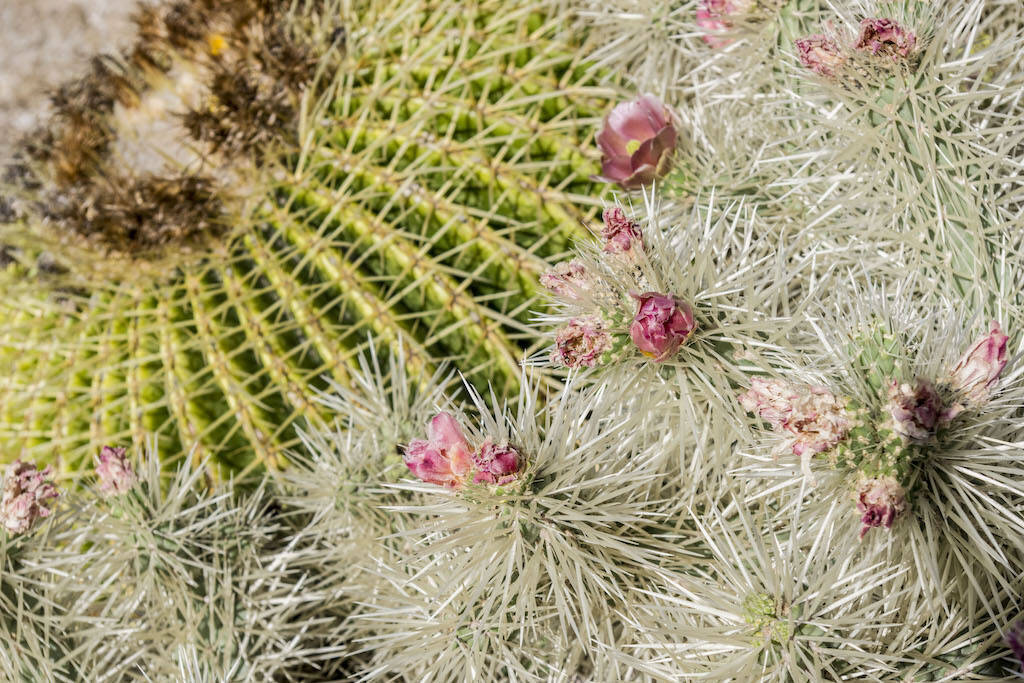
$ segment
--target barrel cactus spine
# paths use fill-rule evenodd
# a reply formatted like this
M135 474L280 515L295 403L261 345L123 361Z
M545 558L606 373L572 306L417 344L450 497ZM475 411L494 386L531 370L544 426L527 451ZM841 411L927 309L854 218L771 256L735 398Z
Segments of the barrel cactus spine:
M295 42L318 60L297 60L331 72L295 79L304 88L270 93L293 118L263 130L239 128L237 138L221 138L207 115L230 100L217 59L236 59L262 94L271 75L283 83L282 65L262 66L279 47L247 23L243 39L229 29L177 40L166 15L141 35L162 35L158 51L175 63L200 64L189 77L197 81L179 144L197 153L204 164L135 174L151 185L167 175L209 179L208 230L183 235L172 229L185 213L168 213L168 195L133 209L139 230L111 231L93 221L73 223L44 209L57 198L72 202L117 179L104 176L128 132L120 104L96 116L106 134L73 193L56 193L53 159L32 160L35 186L20 194L21 219L3 231L16 261L5 269L1 438L6 453L46 461L57 456L73 470L106 443L141 447L149 433L158 435L160 452L212 456L222 472L240 475L280 464L283 452L299 443L296 426L330 417L309 390L346 383L368 343L402 348L412 382L425 380L445 361L456 361L469 380L500 393L518 386L521 359L543 344L528 322L540 301L536 281L546 262L563 254L601 205L593 133L614 93L571 44L557 38L560 18L537 5L508 12L494 3L462 4L439 1L417 9L416 19L394 21L406 5L367 3L318 17L313 30L302 11L288 18ZM159 93L179 70L160 70L131 93ZM134 117L153 116L147 127L167 124L149 110ZM42 260L31 243L47 244ZM255 15L273 10L253 2ZM41 266L56 260L59 273Z

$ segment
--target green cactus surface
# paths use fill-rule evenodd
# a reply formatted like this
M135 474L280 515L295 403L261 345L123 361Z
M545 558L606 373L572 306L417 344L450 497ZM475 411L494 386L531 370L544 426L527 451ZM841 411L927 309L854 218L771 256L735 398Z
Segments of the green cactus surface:
M218 188L223 231L182 257L173 241L161 245L162 257L149 260L89 247L55 251L65 273L57 275L23 246L3 272L6 297L0 305L0 441L3 457L56 461L75 471L105 444L140 447L150 434L158 436L161 452L211 456L221 466L215 476L242 475L278 465L298 440L296 428L331 417L312 395L332 380L345 385L359 352L369 343L402 348L411 379L424 378L450 360L480 389L514 390L522 357L542 344L528 323L542 304L536 279L546 263L561 256L599 209L604 185L590 178L597 170L593 137L613 93L575 45L564 41L564 18L529 7L433 0L420 3L355 3L363 6L338 8L332 58L311 61L333 71L297 80L321 83L296 94L294 122L247 167L219 150L202 149L218 162L202 171ZM29 216L19 224L52 236L54 222ZM196 36L214 54L234 42L228 37Z

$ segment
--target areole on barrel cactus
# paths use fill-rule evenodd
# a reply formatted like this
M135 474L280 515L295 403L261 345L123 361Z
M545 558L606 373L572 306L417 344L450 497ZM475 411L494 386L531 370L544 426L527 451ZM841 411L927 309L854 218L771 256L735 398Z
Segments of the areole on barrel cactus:
M118 70L100 63L85 85L62 94L54 121L23 153L21 190L9 204L21 212L21 222L6 229L0 405L0 440L6 453L78 466L106 444L140 447L150 433L158 436L162 452L207 455L234 474L279 464L285 450L297 444L295 426L326 415L307 393L331 380L344 385L369 335L383 346L402 340L412 382L427 378L441 361L455 361L472 383L515 391L521 358L541 343L528 325L546 259L562 254L601 204L594 134L612 94L561 31L558 17L531 6L509 10L498 3L352 3L290 14L275 3L239 3L180 2L145 15L138 44Z

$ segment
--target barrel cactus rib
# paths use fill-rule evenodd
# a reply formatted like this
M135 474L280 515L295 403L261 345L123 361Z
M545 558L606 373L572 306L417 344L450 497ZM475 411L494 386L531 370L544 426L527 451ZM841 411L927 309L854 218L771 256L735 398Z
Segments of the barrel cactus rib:
M192 273L186 275L185 284L197 327L199 346L214 380L237 418L255 457L254 463L263 462L271 466L275 464L275 457L268 445L268 440L278 429L271 414L262 403L265 391L252 391L248 384L257 380L259 375L254 376L249 368L241 368L238 359L239 354L248 352L248 346L236 346L229 352L222 347L235 342L231 337L240 330L228 330L216 321L223 313L224 304L215 304L211 310L202 299L201 292L210 290ZM246 474L251 468L248 464L239 476Z
M366 345L405 357L407 382L425 384L443 362L454 362L479 389L515 389L522 359L544 343L531 326L531 314L542 303L537 278L601 210L594 131L613 94L601 74L559 30L566 22L556 9L509 8L494 0L473 3L427 0L423 2L357 2L344 6L345 49L315 37L333 35L328 18L316 17L315 36L299 37L296 64L322 70L291 80L265 57L279 54L248 16L216 24L225 51L212 54L209 30L179 35L159 21L157 45L136 47L139 58L170 54L173 68L131 67L132 86L110 86L101 72L91 82L97 92L133 95L89 118L105 130L96 166L79 168L70 193L54 180L44 197L62 202L57 232L71 216L83 216L71 241L54 232L46 212L20 214L17 266L7 266L12 281L24 280L41 243L70 275L62 308L55 292L18 286L0 307L3 323L0 445L9 459L31 453L38 462L58 457L73 469L87 464L102 445L142 445L154 433L163 453L213 459L222 474L248 472L282 463L303 425L333 417L312 395L332 382L345 386ZM267 126L232 106L228 75L256 88L254 105L290 115ZM149 152L139 131L175 130L174 158L203 161L172 170L172 160ZM120 247L133 238L120 217L139 215L147 242L137 253ZM114 181L156 204L142 208L104 189ZM80 130L67 114L54 126L57 133ZM41 154L41 164L71 159L68 154ZM203 4L203 12L222 13L220 6ZM116 155L139 152L118 166Z
M474 364L482 355L491 359L482 366L497 365L502 385L517 386L518 350L498 327L499 322L515 324L511 319L497 320L497 312L485 310L465 293L465 284L459 285L434 264L424 250L417 248L373 216L333 202L328 197L306 190L294 195L297 201L319 211L324 220L336 223L351 237L352 241L380 254L380 275L391 276L404 294L403 299L411 304L429 305L437 313L433 316L437 324L423 343L428 346L436 342L444 343L456 355L467 354Z
M537 291L537 278L546 267L545 262L533 253L531 248L524 248L492 228L487 216L476 220L470 225L466 210L441 194L433 195L413 182L403 182L402 175L374 166L361 165L359 156L332 150L322 161L333 167L341 165L349 177L358 176L370 192L380 190L389 200L408 203L424 222L430 221L434 238L442 245L458 255L457 263L472 263L478 272L474 274L474 279L488 279L499 285L509 285L514 283L517 287L516 298L522 301L532 301ZM441 258L446 261L449 254L442 254Z

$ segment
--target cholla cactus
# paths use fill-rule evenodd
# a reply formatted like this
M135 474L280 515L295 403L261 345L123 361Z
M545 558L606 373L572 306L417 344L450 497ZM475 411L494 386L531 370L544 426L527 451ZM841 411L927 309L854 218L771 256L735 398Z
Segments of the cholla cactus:
M297 3L287 14L263 1L220 7L203 0L148 10L145 40L117 87L62 91L101 110L81 126L65 101L35 172L44 184L5 207L28 216L39 209L68 229L40 261L37 239L54 235L27 218L8 244L0 431L12 453L95 464L95 475L69 484L45 524L53 492L39 471L20 464L5 496L1 601L10 638L0 646L0 672L13 679L288 680L999 680L1014 674L1024 567L1023 433L1020 155L1022 10L1009 0L901 1L747 0L561 0L516 8L489 1ZM180 179L123 134L151 128L155 76L172 87L191 145L158 142L170 159L198 153L209 172ZM124 155L142 240L165 249L118 262L110 251L132 226L93 184ZM211 460L240 473L281 465L247 489L206 476ZM150 433L171 460L139 447ZM606 199L596 173L620 186ZM138 93L142 107L104 97ZM571 17L591 31L568 36Z
M969 330L958 329L954 306L940 301L929 310L925 302L913 303L898 294L889 298L857 291L858 305L845 309L860 314L863 322L844 332L842 322L835 319L819 327L820 347L831 351L817 356L812 365L825 370L830 395L840 402L848 428L803 460L803 468L821 482L810 497L818 507L845 500L849 510L845 534L857 533L870 550L912 567L918 578L917 589L949 601L951 584L985 604L1002 591L1011 590L1020 550L1015 529L1022 521L1015 512L1024 489L1011 473L1021 443L1016 416L1021 400L1018 370L1008 365L1008 339L996 322L972 339ZM816 438L815 422L788 417L807 413L805 396L816 390L809 386L782 395L774 404L745 395L744 404L791 440ZM950 581L948 563L960 577L969 577L963 585ZM858 547L837 540L836 549ZM828 413L819 408L813 413L817 421ZM763 460L755 468L763 471Z

